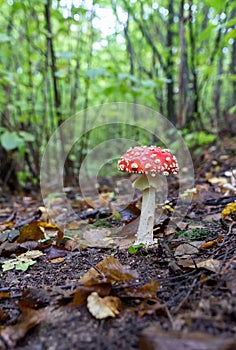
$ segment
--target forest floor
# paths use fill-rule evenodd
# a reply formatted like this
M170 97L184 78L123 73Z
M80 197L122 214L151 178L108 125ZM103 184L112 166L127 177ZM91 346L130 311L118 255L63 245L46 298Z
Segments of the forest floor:
M231 144L223 150L215 146L196 157L194 164L196 176L194 196L188 203L188 213L179 227L175 227L170 218L170 214L179 210L174 201L177 189L173 179L162 217L155 225L155 234L159 244L149 247L133 247L134 234L137 226L140 202L140 197L120 215L110 212L103 202L97 211L81 200L73 189L68 196L73 207L80 215L81 221L71 220L67 232L62 232L57 226L49 222L38 194L1 195L0 206L0 350L11 348L29 350L109 349L214 350L236 350L236 203L235 178L231 170L236 168L236 145ZM101 187L101 200L114 193L111 183L103 179L104 193ZM117 234L112 232L119 227Z

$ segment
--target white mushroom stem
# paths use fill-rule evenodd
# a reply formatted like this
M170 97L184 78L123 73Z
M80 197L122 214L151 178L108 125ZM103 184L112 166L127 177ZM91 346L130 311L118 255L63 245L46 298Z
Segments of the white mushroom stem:
M153 229L155 214L155 195L156 189L152 186L142 191L144 192L143 193L142 202L141 212L138 230L136 235L136 239L135 244L143 243L146 244L152 244L154 243L153 236Z
M162 179L160 175L153 176L151 175L145 175L143 174L137 178L133 184L133 187L143 191L142 203L141 212L138 230L136 235L136 239L135 244L143 243L146 244L154 244L153 233L153 228L155 216L155 195L157 187L161 188L161 181Z

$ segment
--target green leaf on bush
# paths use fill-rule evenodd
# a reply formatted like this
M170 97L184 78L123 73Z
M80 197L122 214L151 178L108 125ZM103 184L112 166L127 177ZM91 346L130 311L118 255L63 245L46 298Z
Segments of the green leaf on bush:
M19 131L19 135L27 142L34 142L35 140L35 136L32 134L25 131Z
M11 150L15 149L20 147L24 141L21 137L18 136L16 132L11 132L7 131L3 133L1 137L1 144L4 149L8 151Z

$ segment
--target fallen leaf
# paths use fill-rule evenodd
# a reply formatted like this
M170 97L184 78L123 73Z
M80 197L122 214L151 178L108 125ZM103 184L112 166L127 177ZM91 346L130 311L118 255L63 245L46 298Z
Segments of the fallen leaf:
M68 239L65 243L65 249L69 251L73 251L72 252L76 250L80 249L80 242L74 239Z
M141 336L139 340L139 345L141 350L145 350L149 349L156 350L177 350L175 349L194 350L233 350L235 349L236 339L235 337L224 338L220 336L213 336L206 333L200 332L195 332L189 333L174 331L164 331L157 327L151 326L143 331Z
M96 265L96 269L92 268L85 273L79 280L79 283L83 283L86 285L91 285L99 283L110 283L120 281L139 278L137 272L133 270L131 270L130 266L126 265L122 265L114 256L108 256L101 261Z
M236 202L230 202L232 203L228 203L221 213L222 217L222 219L226 220L225 219L227 218L232 217L234 218L232 219L236 221Z
M41 240L45 238L44 233L44 228L40 227L36 221L34 221L24 226L20 231L20 235L17 239L18 244L19 243L22 243L28 241L36 241Z
M44 254L44 257L43 255L42 260L49 260L64 257L68 254L68 251L66 250L62 247L54 246L55 245L50 245L50 246L43 250Z
M67 229L70 230L75 230L79 229L80 225L79 222L75 221L73 221L69 223Z
M134 288L126 288L120 296L125 297L131 297L145 299L152 299L156 298L159 285L159 282L157 281L151 280L151 281L136 289Z
M160 302L156 297L155 299L143 300L141 304L139 306L139 313L140 317L142 317L147 314L149 315L155 313L155 312L160 310L163 311L167 311L167 309L165 305L160 303Z
M137 217L137 218L126 225L120 230L119 230L117 234L121 237L128 237L132 236L134 237L137 232L138 227L139 223L140 217Z
M29 241L37 241L42 240L48 238L53 235L56 236L56 241L57 245L60 245L62 239L64 235L64 234L60 229L59 227L53 224L47 222L41 221L32 221L32 222L26 225L20 230L20 234L16 242L21 243Z
M204 261L198 262L196 262L196 267L194 264L189 266L189 268L203 268L209 270L213 272L218 272L220 267L220 261L215 259L209 259Z
M6 260L2 265L3 272L14 269L17 270L19 270L26 271L29 267L30 266L36 263L36 261L32 259L38 258L44 254L40 251L35 250L33 251L29 251L20 255L16 257L18 258L10 259Z
M18 303L20 309L26 308L33 309L38 309L46 306L50 303L51 299L51 295L49 291L43 288L29 287L29 288L23 291L22 296Z
M212 184L216 184L223 185L227 183L227 179L224 177L212 177L214 178L209 178L207 179L209 183L210 182Z
M4 222L6 223L1 223L0 226L0 232L12 227L14 224L13 222Z
M57 257L59 258L52 259L51 262L53 264L55 264L63 262L65 259L65 257Z
M40 227L48 229L57 229L55 230L59 229L57 225L47 222L43 221L39 221L38 223L37 221L37 225Z
M184 243L177 246L177 247L175 251L174 256L177 257L181 256L190 255L198 253L199 250L197 246L193 244Z
M14 348L18 341L22 339L28 331L40 323L44 317L46 313L46 309L35 310L28 308L24 308L21 310L22 314L20 319L15 325L11 325L4 328L0 330L0 336L4 341L4 342L8 349L9 348Z
M114 317L119 314L119 310L121 306L121 302L120 299L114 296L107 296L103 298L100 297L97 292L93 292L88 296L87 301L87 306L90 313L97 319L103 319L109 317Z
M81 248L94 247L104 248L111 247L114 242L113 238L111 236L111 231L108 230L103 228L103 229L92 230L86 231L83 234L83 238L84 239L80 240L80 246Z
M9 292L1 291L0 294L0 300L5 299L9 299L10 297L10 293Z
M75 289L72 294L73 298L72 302L69 304L76 307L79 306L86 304L87 298L92 292L97 292L101 297L108 296L111 290L111 283L102 283L104 284L99 284L88 286L83 286L85 285L79 286Z
M210 248L214 246L220 242L221 242L223 238L221 237L223 236L219 236L217 239L203 243L200 247L200 249L206 249Z
M130 203L125 209L119 210L119 208L117 208L121 217L124 222L128 223L137 218L140 214L140 210L134 203Z

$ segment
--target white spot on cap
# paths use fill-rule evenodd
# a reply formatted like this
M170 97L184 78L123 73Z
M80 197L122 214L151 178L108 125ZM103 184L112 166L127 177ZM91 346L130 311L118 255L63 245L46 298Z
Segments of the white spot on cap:
M149 163L148 162L145 166L146 170L147 169L151 168L151 164Z
M132 163L131 166L132 169L137 169L138 168L138 164L136 163Z
M160 162L160 159L156 159L154 162L157 164L161 163Z
M171 161L171 158L170 157L166 157L166 161L169 162Z

